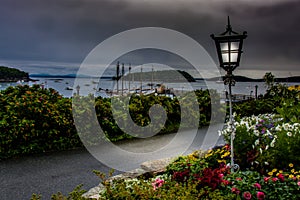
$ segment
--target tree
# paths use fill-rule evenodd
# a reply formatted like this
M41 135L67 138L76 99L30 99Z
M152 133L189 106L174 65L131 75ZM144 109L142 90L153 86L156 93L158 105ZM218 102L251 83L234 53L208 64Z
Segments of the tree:
M265 82L266 86L267 84L268 89L269 89L273 86L275 81L275 77L271 72L267 72L264 76L263 78Z

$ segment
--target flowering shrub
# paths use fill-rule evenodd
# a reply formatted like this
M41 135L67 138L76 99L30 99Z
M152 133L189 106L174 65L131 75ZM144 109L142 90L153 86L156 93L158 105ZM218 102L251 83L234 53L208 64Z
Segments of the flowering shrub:
M280 170L282 173L277 172L275 176L264 176L254 171L243 171L235 173L229 174L223 178L231 184L223 185L223 190L224 194L231 193L235 194L241 198L248 199L293 199L300 199L300 185L299 181L300 179L295 176L291 176L287 173L285 173ZM272 171L278 171L276 169Z
M234 148L236 161L242 169L250 168L251 169L257 170L263 173L267 173L271 169L276 167L279 168L285 168L290 162L300 163L300 123L286 123L279 117L273 114L263 114L257 116L245 117L241 119L237 119L235 123L235 131ZM231 131L228 124L227 128L221 131L219 134L224 136L225 139L229 144Z
M288 168L284 170L272 169L268 175L263 175L256 171L247 170L231 173L226 164L228 161L220 163L218 167L212 167L208 165L207 161L217 161L220 155L226 155L228 151L228 146L224 146L213 149L209 151L201 157L198 152L186 156L182 156L178 158L166 168L168 168L167 173L148 179L137 179L118 181L111 183L105 183L106 189L101 195L101 199L206 199L235 199L260 200L267 199L271 200L284 199L300 199L300 172L295 169L293 164L289 163ZM199 168L197 172L191 165L200 164L204 164L205 167Z

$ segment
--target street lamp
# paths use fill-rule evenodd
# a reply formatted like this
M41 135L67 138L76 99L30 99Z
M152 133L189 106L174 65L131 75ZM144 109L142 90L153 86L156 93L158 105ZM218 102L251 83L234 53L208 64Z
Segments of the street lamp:
M225 32L220 34L216 36L213 34L211 36L214 41L216 46L220 67L226 71L224 82L225 85L228 85L229 89L229 104L230 110L229 123L231 131L230 143L231 147L231 171L234 172L234 170L239 168L238 164L234 164L233 139L234 141L234 126L233 122L234 122L232 110L232 92L231 87L235 85L234 77L232 72L239 66L242 51L243 41L247 36L247 32L245 30L242 35L233 31L230 22L229 15L228 17L228 23Z

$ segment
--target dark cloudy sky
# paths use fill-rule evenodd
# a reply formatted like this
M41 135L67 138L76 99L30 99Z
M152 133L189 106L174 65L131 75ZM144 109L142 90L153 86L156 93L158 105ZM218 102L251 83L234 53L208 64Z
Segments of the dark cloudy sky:
M264 74L260 70L273 71L279 75L300 75L300 1L296 0L173 0L50 0L0 0L0 64L23 67L29 70L34 71L49 69L75 70L91 50L102 41L111 36L125 30L141 27L163 27L179 31L191 37L200 43L217 63L215 48L210 35L224 32L228 14L230 16L233 29L238 32L247 31L248 37L244 44L244 54L241 61L241 65L237 73L260 77Z

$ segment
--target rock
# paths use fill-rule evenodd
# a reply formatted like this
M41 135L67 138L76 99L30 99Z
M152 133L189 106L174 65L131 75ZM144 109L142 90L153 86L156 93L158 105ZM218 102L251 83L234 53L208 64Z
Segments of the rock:
M150 161L145 162L141 164L141 168L136 169L128 172L111 177L106 180L106 181L111 182L115 181L132 179L137 178L142 176L145 177L150 177L159 173L160 173L164 172L166 168L169 164L174 158L166 158L162 159ZM84 198L93 199L99 199L100 197L100 193L105 189L104 185L100 183L99 185L89 190L89 191L82 195Z
M87 192L82 195L82 197L92 199L99 199L100 197L100 195L99 195L105 188L103 184L101 182L99 185L93 188L92 188Z
M163 172L173 159L174 158L166 158L162 159L150 161L145 162L141 164L141 168L146 171L149 172L154 173Z
M106 181L111 181L109 182L113 181L118 180L123 180L136 178L148 172L143 169L139 168L122 174L117 175L107 179Z

